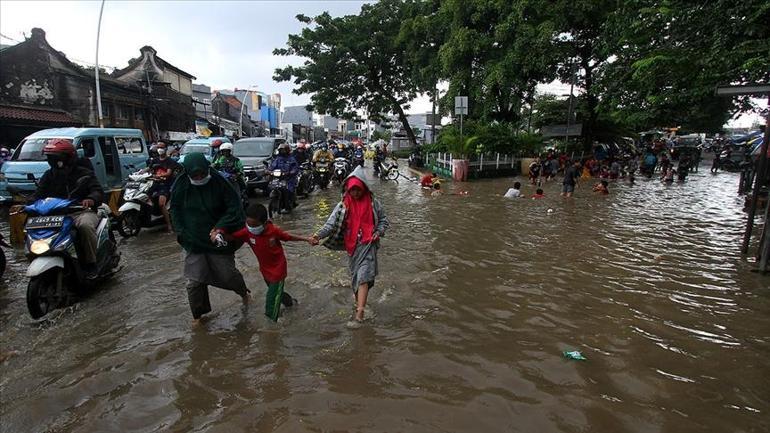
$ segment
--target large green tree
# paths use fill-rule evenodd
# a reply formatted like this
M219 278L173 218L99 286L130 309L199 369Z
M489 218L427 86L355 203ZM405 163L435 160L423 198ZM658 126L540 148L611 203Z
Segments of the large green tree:
M681 126L689 130L717 132L731 115L751 108L748 97L730 99L716 96L714 91L717 85L770 81L770 4L765 0L691 2L678 0L633 0L623 2L610 22L607 37L613 39L617 45L616 58L610 67L603 84L607 109L613 117L639 130L657 126Z
M277 69L273 78L277 81L293 81L296 86L294 94L311 94L311 108L342 118L356 118L359 111L366 111L373 120L384 119L389 112L397 115L411 142L417 142L404 111L409 108L409 104L422 90L411 69L411 59L399 44L398 38L402 22L408 20L414 1L383 0L376 3L363 5L359 14L340 17L334 17L324 13L313 18L302 15L296 17L307 26L298 34L289 35L286 48L274 49L274 55L297 56L306 59L301 66L289 66Z
M553 23L542 18L549 2L534 0L516 1L466 0L446 0L441 3L439 14L445 30L445 41L439 51L441 74L449 83L449 90L441 102L445 111L453 109L454 96L465 95L469 97L470 117L485 121L495 121L510 124L519 122L522 102L532 97L537 83L550 81L556 74L554 52L552 48Z

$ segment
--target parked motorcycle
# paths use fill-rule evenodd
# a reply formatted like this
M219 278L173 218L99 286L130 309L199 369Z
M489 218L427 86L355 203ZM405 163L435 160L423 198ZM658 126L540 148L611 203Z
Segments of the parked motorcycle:
M71 214L84 210L74 200L57 198L47 198L38 200L24 209L29 216L26 225L25 253L32 260L26 274L30 278L27 289L27 304L30 315L35 319L42 317L52 310L70 305L80 297L92 291L99 282L112 276L117 270L120 258L114 236L111 229L110 208L103 203L98 209L96 279L87 279L78 259L75 243L77 235Z
M310 160L300 164L300 173L297 186L297 194L302 194L306 199L312 191L315 189L314 172L311 166Z
M327 188L331 178L330 162L327 158L321 158L315 163L314 174L313 178L316 185L322 190Z
M385 180L397 180L400 175L398 168L397 160L394 158L391 163L382 165L379 171L379 175L380 179Z
M334 164L334 168L333 179L341 185L350 172L350 164L347 159L342 157L337 157L339 158L335 158Z
M291 202L291 195L288 189L288 181L289 173L279 169L275 169L270 172L271 179L269 184L270 196L270 200L268 208L269 216L271 218L275 215L280 213L284 210L290 213L294 206Z
M5 253L4 248L10 248L10 245L5 242L4 237L0 232L0 246L3 247L3 248L0 248L0 278L2 278L6 269L7 262Z
M408 160L408 166L414 168L422 168L424 165L424 160L421 151L419 147L415 147L410 154Z
M125 238L137 236L142 228L147 228L165 224L165 220L161 211L157 198L153 199L150 195L150 191L156 179L152 174L148 173L137 172L129 175L129 179L124 188L124 192L123 196L124 202L118 210L120 216L117 218L117 230L121 236ZM169 202L166 203L166 210L170 208Z

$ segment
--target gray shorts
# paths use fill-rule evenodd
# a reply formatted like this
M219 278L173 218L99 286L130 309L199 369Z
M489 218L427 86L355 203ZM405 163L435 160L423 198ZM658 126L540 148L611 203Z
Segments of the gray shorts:
M573 193L575 188L575 185L569 184L563 184L563 193Z

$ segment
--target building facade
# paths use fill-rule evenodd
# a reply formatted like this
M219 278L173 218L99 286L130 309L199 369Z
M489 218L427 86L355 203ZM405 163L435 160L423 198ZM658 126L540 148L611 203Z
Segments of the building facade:
M101 117L98 108L93 69L86 69L68 60L66 56L49 45L42 29L35 28L24 42L0 49L0 145L14 146L30 133L47 128L67 126L98 126L142 129L149 140L161 139L173 132L192 132L194 123L194 110L192 103L191 75L174 67L156 56L155 50L150 47L142 48L140 57L129 62L129 66L112 74L100 73L100 86L102 109Z

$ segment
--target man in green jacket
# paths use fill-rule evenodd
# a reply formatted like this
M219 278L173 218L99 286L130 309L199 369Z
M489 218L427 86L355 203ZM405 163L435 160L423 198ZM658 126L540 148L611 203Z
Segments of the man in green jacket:
M179 176L172 188L171 203L171 217L177 233L177 240L185 251L184 274L188 281L186 286L194 325L200 324L201 316L211 311L208 289L209 285L233 291L242 297L244 304L249 302L249 293L241 273L235 268L234 253L241 245L237 243L218 242L217 235L223 232L234 232L244 227L245 219L240 200L232 186L222 176L210 169L208 162L202 153L193 153L186 156L183 164L186 175Z

